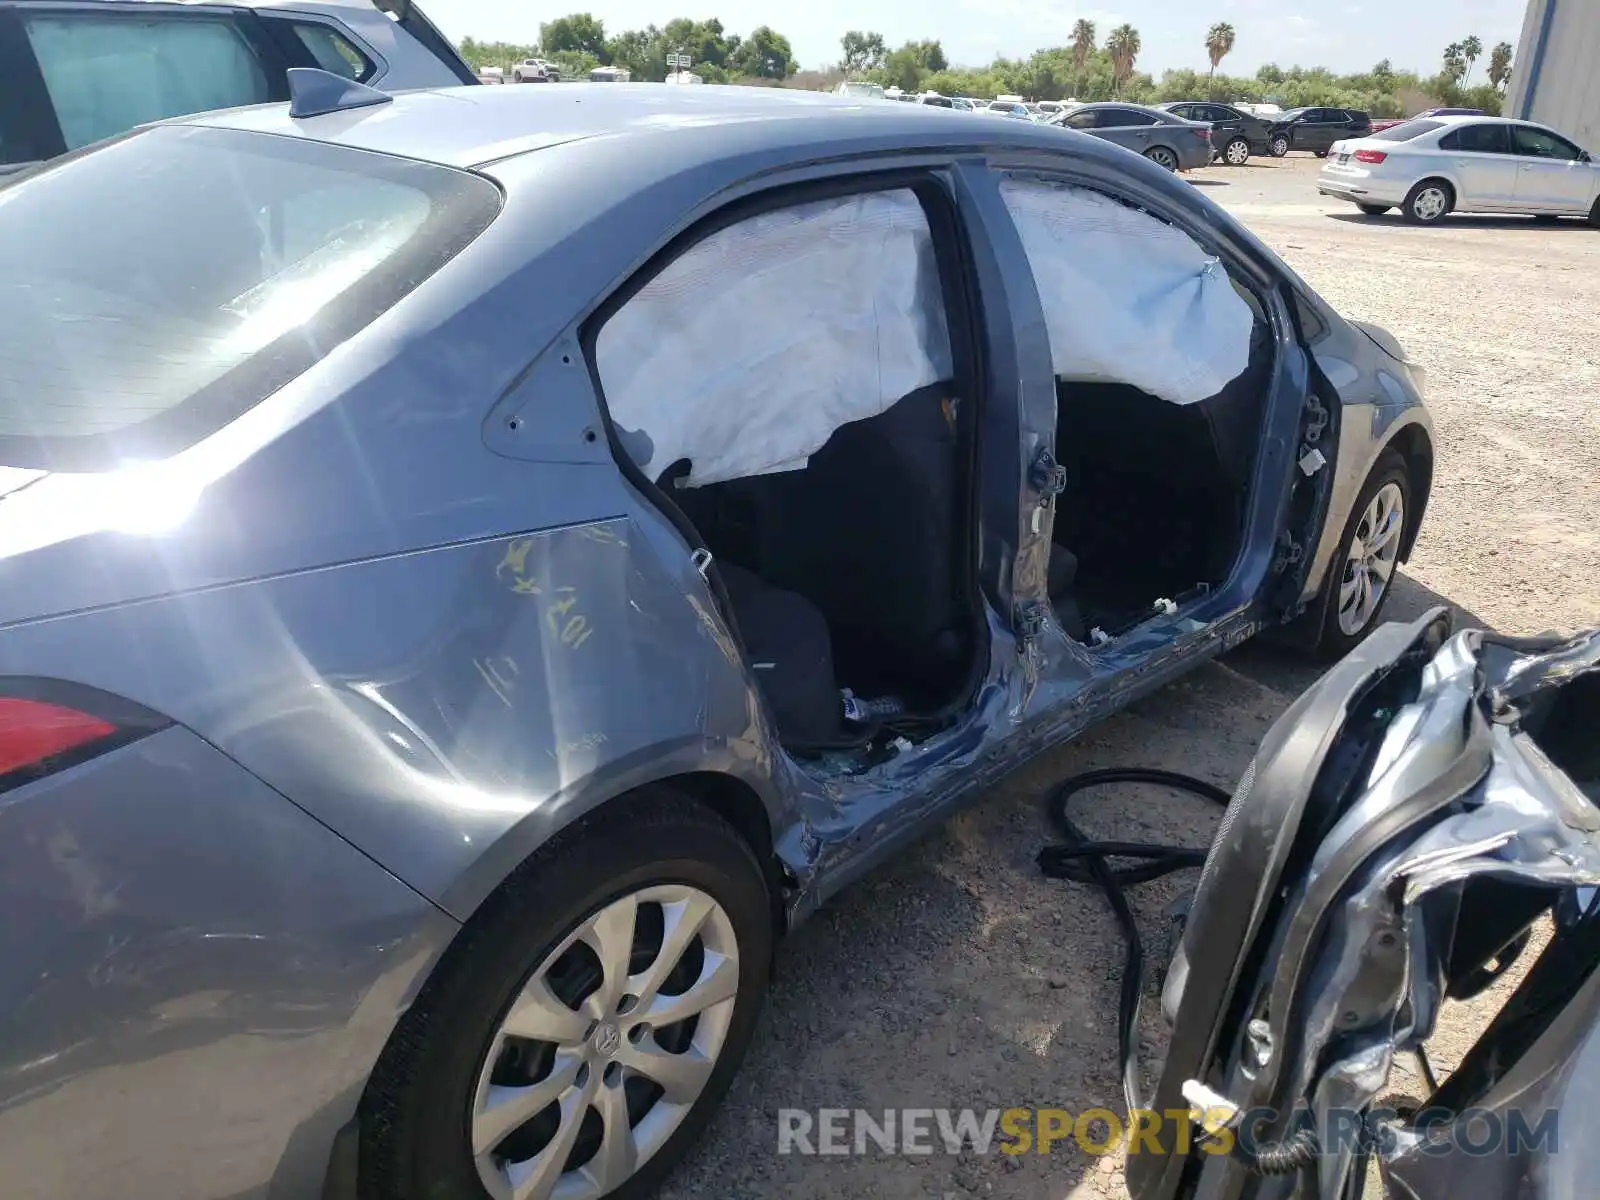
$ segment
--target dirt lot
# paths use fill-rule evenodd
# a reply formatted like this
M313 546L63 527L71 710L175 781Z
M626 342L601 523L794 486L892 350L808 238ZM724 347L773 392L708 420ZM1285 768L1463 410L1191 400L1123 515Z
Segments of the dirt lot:
M1051 781L1096 765L1153 765L1195 772L1230 788L1265 730L1316 672L1253 645L1197 673L1032 765L895 864L844 895L790 941L753 1054L704 1144L667 1190L670 1197L923 1199L992 1195L1040 1200L1124 1194L1114 1160L1094 1160L1065 1141L1048 1156L924 1157L801 1157L776 1153L779 1108L1120 1107L1115 1034L1116 978L1122 951L1102 900L1085 889L1043 880L1032 859L1049 835L1040 808ZM1495 218L1449 218L1441 228L1415 229L1394 218L1369 219L1314 194L1315 159L1297 156L1193 173L1192 182L1247 223L1344 314L1388 326L1424 364L1439 438L1435 489L1422 538L1388 610L1397 617L1446 601L1479 623L1517 634L1600 623L1600 311L1600 230ZM1217 814L1202 801L1129 789L1102 793L1102 808L1082 815L1089 833L1205 845ZM1139 890L1141 926L1154 931L1166 904L1193 880L1188 874ZM1481 1010L1453 1010L1437 1058L1449 1068Z

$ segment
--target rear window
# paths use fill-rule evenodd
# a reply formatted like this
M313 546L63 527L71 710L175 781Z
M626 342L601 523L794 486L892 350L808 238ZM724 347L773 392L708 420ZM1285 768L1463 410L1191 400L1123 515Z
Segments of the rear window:
M98 470L124 460L162 458L212 433L264 399L384 312L463 248L499 212L500 192L485 179L448 168L320 143L223 129L161 125L72 156L0 188L0 464L40 469Z
M1409 141L1444 127L1445 122L1420 119L1405 122L1371 134L1369 139L1396 142Z

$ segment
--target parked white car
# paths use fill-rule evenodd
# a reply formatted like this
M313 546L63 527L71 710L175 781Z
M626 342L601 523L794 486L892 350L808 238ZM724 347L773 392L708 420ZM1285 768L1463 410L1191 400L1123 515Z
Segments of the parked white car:
M1450 212L1531 214L1550 220L1563 216L1583 216L1600 225L1600 164L1571 140L1543 126L1529 122L1490 117L1445 116L1414 119L1364 138L1334 142L1318 178L1319 193L1355 203L1364 214L1377 216L1397 207L1408 220L1425 224L1436 222Z
M533 59L527 59L515 65L512 71L512 79L516 84L551 82L547 68L541 60Z
M882 85L867 81L841 81L834 90L834 94L858 98L885 99L885 90Z

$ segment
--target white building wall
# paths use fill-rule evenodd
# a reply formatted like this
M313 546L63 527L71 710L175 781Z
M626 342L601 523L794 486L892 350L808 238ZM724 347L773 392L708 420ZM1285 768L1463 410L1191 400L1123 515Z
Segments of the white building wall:
M1600 0L1530 0L1516 51L1504 115L1537 121L1569 136L1600 157Z

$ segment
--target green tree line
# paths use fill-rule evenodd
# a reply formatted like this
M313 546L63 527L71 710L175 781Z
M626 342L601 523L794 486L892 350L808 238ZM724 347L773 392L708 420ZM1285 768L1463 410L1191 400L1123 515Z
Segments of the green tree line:
M763 24L744 36L728 32L719 20L674 19L665 25L607 35L602 21L587 12L561 17L541 25L538 45L528 45L463 38L458 49L475 70L492 65L507 69L524 58L541 57L560 65L565 72L584 77L598 65L626 67L635 81L661 81L667 76L666 55L673 53L687 53L692 61L691 71L711 83L742 81L783 82L798 69L788 39Z
M1232 76L1219 70L1239 39L1233 25L1222 21L1211 26L1196 49L1197 67L1166 70L1158 79L1137 68L1143 42L1137 29L1125 23L1101 35L1092 21L1077 20L1068 45L1041 49L1026 58L998 58L984 67L952 65L938 40L912 41L891 49L880 33L852 29L841 37L839 63L819 71L800 72L787 38L764 25L745 36L728 32L719 20L680 19L611 35L594 15L580 12L542 24L540 43L532 46L464 39L459 49L472 65L509 67L523 57L546 57L581 76L599 64L623 66L638 80L664 80L668 53L688 53L693 72L710 82L746 82L827 88L842 78L865 79L911 92L927 90L986 99L1014 93L1032 100L1103 100L1117 98L1146 103L1193 98L1359 108L1377 116L1398 117L1436 105L1467 106L1498 113L1511 70L1512 46L1501 42L1488 52L1475 34L1446 46L1435 74L1395 69L1387 58L1365 72L1342 75L1321 67L1266 65L1250 76Z

